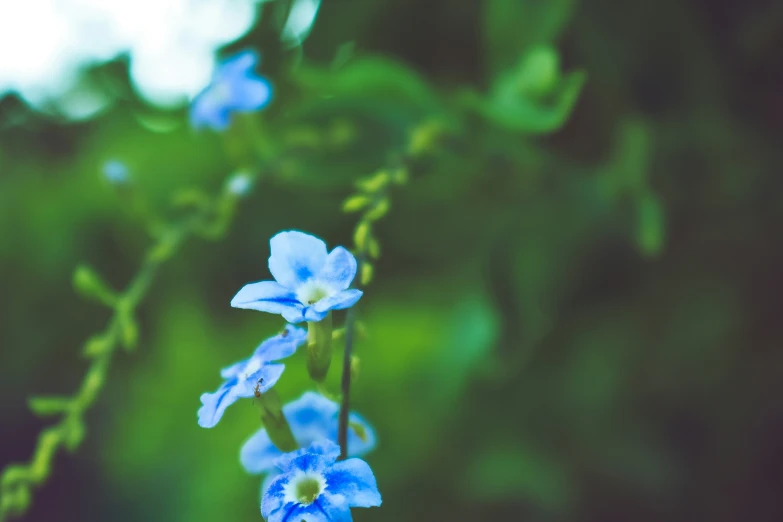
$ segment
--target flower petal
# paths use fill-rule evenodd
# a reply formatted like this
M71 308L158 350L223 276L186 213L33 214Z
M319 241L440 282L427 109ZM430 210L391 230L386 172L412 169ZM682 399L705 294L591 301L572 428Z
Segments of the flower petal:
M328 254L325 264L317 276L318 281L323 283L336 290L346 290L350 285L356 275L357 267L357 262L355 258L349 251L342 247L336 247Z
M265 429L263 427L250 437L243 445L240 451L240 462L247 472L253 474L257 474L269 471L275 471L275 461L282 455L281 451L277 449L271 441Z
M335 402L316 392L307 391L300 398L283 406L283 413L288 421L295 438L301 447L307 446L318 440L326 439L336 443L338 439L338 418L340 406ZM375 429L360 415L352 412L349 417L348 444L348 455L354 457L362 456L373 450L377 444Z
M325 243L316 237L297 231L287 231L276 234L270 241L271 253L268 264L270 271L279 284L292 290L320 272L326 262L327 252Z
M259 393L265 393L275 385L282 375L285 368L284 364L275 363L273 364L265 364L257 371L250 375L236 387L240 390L237 392L240 397L247 398L253 397L257 386Z
M259 60L259 56L257 52L251 49L246 49L224 60L220 65L215 74L215 79L223 79L247 74L255 68Z
M275 478L271 483L263 496L261 504L261 511L262 515L268 522L274 520L284 520L280 517L274 518L281 514L281 510L285 504L285 488L289 481L289 476L284 474Z
M299 323L303 321L308 320L306 316L307 308L300 305L302 307L295 307L289 308L281 312L284 319L290 323Z
M202 405L198 412L199 421L199 426L206 428L214 427L222 417L227 407L232 404L240 397L237 393L237 379L236 377L224 383L215 393L203 393L200 398Z
M377 441L375 431L365 419L356 413L351 413L349 417L348 442L348 456L359 457L365 455L374 449L377 445Z
M303 309L304 320L311 322L318 322L324 319L328 312L327 310L321 311L317 311L314 306L308 306Z
M272 515L267 522L352 522L352 518L349 506L339 498L333 498L327 495L321 495L311 504L307 505L295 504L290 504L293 507L285 508L276 515Z
M247 359L236 363L228 367L221 369L220 375L224 379L230 379L238 376L247 365L249 359Z
M340 448L333 442L326 440L313 442L309 447L304 448L285 454L278 459L276 463L277 467L285 472L294 469L298 469L304 471L318 470L336 461L340 453Z
M231 86L232 96L231 105L233 109L246 112L258 110L267 105L271 99L272 95L272 91L271 84L265 79L259 76L253 75L235 79Z
M262 499L266 492L268 490L275 478L277 478L280 474L279 470L275 468L267 473L263 479L260 490L260 495Z
M288 315L292 317L302 316L303 305L297 301L295 294L274 281L263 281L245 285L234 297L231 302L232 307L255 310L278 314ZM289 322L299 322L290 320L286 317Z
M338 404L318 393L308 391L298 399L284 406L283 411L297 441L301 446L306 447L319 440L326 439L336 442L337 418L339 408Z
M322 313L331 310L339 310L351 307L360 299L363 294L362 290L352 289L341 291L331 296L322 299L315 303L312 307L316 312Z
M344 497L351 507L372 507L381 505L381 496L378 490L375 478L369 465L363 460L356 458L351 458L334 464L324 473L327 483L327 489L330 494Z
M191 107L190 116L191 126L195 129L200 129L206 127L219 131L227 129L230 123L230 113L227 107L217 97L210 86L197 96L192 103Z
M265 361L276 361L293 355L301 344L303 344L307 337L307 331L301 328L294 327L293 325L287 325L282 333L272 337L264 341L259 345L254 353L254 357L259 357Z

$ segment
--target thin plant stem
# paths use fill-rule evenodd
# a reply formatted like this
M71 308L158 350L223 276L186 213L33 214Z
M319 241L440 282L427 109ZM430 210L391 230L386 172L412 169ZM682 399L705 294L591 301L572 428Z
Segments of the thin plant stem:
M338 437L338 442L341 450L339 459L344 461L348 456L348 425L350 406L351 364L354 330L354 308L350 308L347 312L345 326L345 347L343 361L341 385L341 404L339 414Z

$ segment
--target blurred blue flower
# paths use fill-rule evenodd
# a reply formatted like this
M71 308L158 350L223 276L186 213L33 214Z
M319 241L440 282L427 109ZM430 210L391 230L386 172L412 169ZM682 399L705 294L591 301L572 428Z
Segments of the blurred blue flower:
M269 103L272 92L270 83L265 79L257 75L253 70L258 62L258 56L253 50L246 50L226 60L220 65L215 73L209 86L194 99L191 109L190 121L194 128L209 127L220 132L227 129L233 112L251 112L259 110Z
M309 390L298 399L287 404L282 409L297 442L302 448L320 440L328 440L337 443L339 405L318 393ZM240 460L243 466L248 472L254 474L275 471L275 461L283 454L272 443L265 429L261 428L243 446L240 453ZM359 414L351 413L349 417L348 444L348 456L361 457L376 447L376 437L373 429Z
M252 178L245 172L239 172L230 177L227 183L227 190L231 193L237 196L246 196L252 187Z
M381 499L372 470L365 461L355 458L336 462L340 450L337 445L329 441L320 441L310 446L284 455L276 461L282 473L272 481L262 499L261 514L269 522L299 522L303 520L310 522L348 522L352 520L350 507L372 507L381 505Z
M270 389L279 379L286 365L270 362L289 357L306 340L307 332L303 329L297 328L288 324L283 332L262 342L251 357L221 370L221 377L226 379L222 386L214 393L204 393L201 397L202 407L198 410L199 426L206 428L210 428L216 425L221 418L227 407L240 398L247 398L252 397L258 392L263 393Z
M303 321L316 322L324 319L329 311L348 308L357 302L362 295L360 290L348 289L357 272L357 262L353 255L343 247L337 247L327 254L326 244L316 237L297 231L287 231L276 234L270 241L271 253L268 264L270 271L276 281L265 281L245 285L230 302L233 307L251 309L279 314L292 323Z
M114 184L123 184L129 182L129 175L127 166L123 163L117 160L110 160L103 164L102 172L105 179Z

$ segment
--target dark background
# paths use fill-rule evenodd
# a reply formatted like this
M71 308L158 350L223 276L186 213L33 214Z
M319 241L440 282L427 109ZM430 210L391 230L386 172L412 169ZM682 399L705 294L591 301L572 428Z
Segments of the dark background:
M197 427L198 396L218 386L218 369L248 354L258 341L280 328L280 319L227 306L243 283L267 278L268 238L281 229L298 228L350 247L355 216L339 212L353 181L398 160L410 130L423 121L440 121L448 131L411 165L411 180L392 194L392 211L375 229L383 252L357 313L367 330L356 346L362 369L353 392L355 408L376 426L380 445L369 457L385 502L381 508L354 511L355 520L720 521L783 519L783 405L781 188L783 3L668 0L654 2L326 0L302 49L285 49L278 37L286 2L267 6L256 29L228 50L256 47L265 54L261 71L275 83L276 99L257 119L274 157L272 172L241 204L230 230L215 243L194 238L162 268L140 311L140 346L134 354L117 353L103 394L87 417L88 433L77 453L59 455L47 484L37 492L26 521L258 520L258 478L245 475L237 460L240 444L259 426L255 408L239 402L212 431ZM216 193L228 172L247 163L247 137L237 124L225 135L191 132L184 112L159 112L134 98L121 60L90 72L121 87L118 103L94 121L77 124L37 115L11 95L0 102L0 466L30 457L37 433L52 420L36 418L25 406L29 395L65 394L77 388L88 362L79 356L81 344L109 318L109 311L76 295L70 285L73 268L86 261L119 289L133 276L150 241L132 201L145 200L147 211L176 217L169 200L185 186ZM553 44L564 72L585 71L587 80L566 123L545 134L511 128L490 117L493 87L535 44ZM287 401L308 389L303 357L293 358L277 389ZM100 165L111 157L128 163L132 188L115 189L99 176ZM173 124L161 133L141 124L151 114ZM370 60L369 74L351 73L354 60Z

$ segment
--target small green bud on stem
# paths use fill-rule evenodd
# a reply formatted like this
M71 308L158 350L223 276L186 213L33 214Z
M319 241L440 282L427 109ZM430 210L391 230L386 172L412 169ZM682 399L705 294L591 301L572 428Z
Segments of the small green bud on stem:
M282 403L277 393L273 388L262 394L256 396L261 414L261 420L272 443L282 452L288 452L296 450L299 446L294 437L290 427L282 411Z

